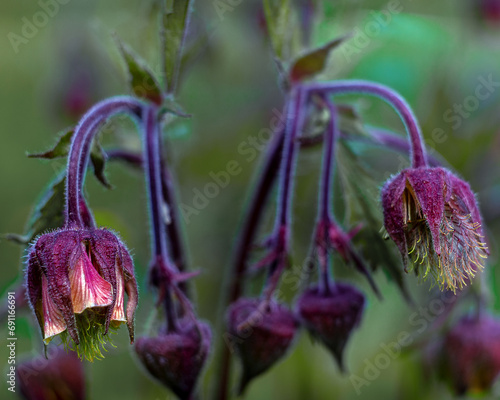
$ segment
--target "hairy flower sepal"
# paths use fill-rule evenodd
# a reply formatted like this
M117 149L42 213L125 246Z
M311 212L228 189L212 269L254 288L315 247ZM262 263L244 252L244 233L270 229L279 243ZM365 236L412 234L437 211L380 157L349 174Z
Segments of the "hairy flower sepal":
M300 320L310 333L314 337L320 340L330 351L334 357L342 371L344 371L343 355L344 349L354 329L358 327L363 313L365 302L365 298L363 294L353 286L343 283L336 283L330 285L327 290L316 286L309 289L302 294L297 302L296 310Z
M442 290L448 288L454 291L467 285L468 280L473 277L478 270L482 269L488 254L481 222L481 218L475 197L468 184L444 168L413 168L404 170L387 182L382 189L382 203L384 211L384 223L388 234L398 247L403 257L406 271L408 257L412 262L412 269L424 279L431 275Z
M190 399L209 353L211 341L211 330L207 324L199 321L194 321L189 317L185 317L178 321L176 331L162 332L156 337L139 337L135 344L135 350L142 364L153 377L169 388L181 399Z
M45 357L40 356L20 362L17 366L17 379L19 383L19 390L24 400L52 400L56 399L75 400L84 400L87 398L86 394L84 366L83 362L79 360L75 353L68 353L59 347L49 347Z
M500 320L494 316L483 313L479 315L468 315L461 318L450 330L444 338L440 355L440 376L450 382L458 396L468 393L477 394L489 391L500 376Z
M250 381L270 368L279 360L283 358L292 344L297 330L298 322L291 311L286 307L273 301L265 302L259 299L241 298L229 307L227 317L227 326L230 335L235 338L235 346L243 367L239 388L239 394L242 394Z
M65 344L77 351L79 356L92 360L103 356L100 349L109 339L109 328L116 328L122 323L126 322L129 330L130 341L134 339L134 314L137 303L137 288L132 261L127 249L116 235L105 229L62 229L40 236L30 250L27 269L27 290L30 303L36 315L45 344L59 334ZM128 295L127 309L124 313L124 292Z

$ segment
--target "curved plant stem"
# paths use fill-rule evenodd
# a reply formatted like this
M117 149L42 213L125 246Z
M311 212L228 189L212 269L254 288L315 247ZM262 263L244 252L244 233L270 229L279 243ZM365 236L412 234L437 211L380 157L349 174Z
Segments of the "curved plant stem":
M183 238L179 213L179 209L173 177L168 167L168 162L161 156L162 184L162 192L165 203L169 205L169 212L170 219L169 223L164 224L165 226L171 257L179 272L187 271L187 260ZM130 151L118 149L105 151L110 160L119 160L124 161L130 165L137 168L142 169L144 164L143 157L139 154ZM180 289L188 296L188 281L179 282ZM160 150L161 155L164 153Z
M319 237L315 238L319 241L320 258L322 281L322 289L325 294L329 293L331 285L330 282L332 280L330 268L331 260L331 254L329 250L330 244L329 232L331 223L333 219L332 205L333 191L333 178L335 163L335 147L339 132L337 113L335 105L327 100L325 101L330 114L330 120L325 135L323 149L323 160L319 198L317 224L317 230Z
M167 247L165 223L166 223L167 203L164 202L162 183L162 174L160 136L160 131L158 117L157 108L153 106L149 106L143 110L144 136L144 167L146 178L149 201L149 207L152 232L152 274L159 278L151 281L160 291L159 300L163 302L165 309L167 321L167 327L169 331L175 331L177 327L176 324L176 312L172 302L171 293L172 280L176 273L170 258Z
M278 201L277 210L273 234L273 241L272 246L276 257L269 269L269 274L264 293L264 300L269 301L278 284L282 272L286 265L286 259L290 243L290 228L292 216L293 181L298 153L299 145L299 139L303 125L306 111L305 92L299 85L290 92L286 108L286 114L285 135L283 145L282 158L280 167Z
M164 225L168 239L170 253L173 262L179 272L183 272L187 271L187 264L186 254L182 237L179 209L175 189L173 178L167 166L167 163L162 156L160 162L162 174L162 193L164 201L169 207L169 222ZM179 287L189 298L188 281L179 282Z
M66 227L84 227L85 224L80 211L81 199L83 199L82 188L86 167L90 153L91 143L102 123L112 116L121 113L126 113L130 115L137 115L144 104L133 97L124 96L122 97L117 97L102 101L89 110L84 116L78 125L73 136L68 158L66 184L66 199L65 222Z
M422 138L421 131L416 118L407 102L396 92L389 87L368 81L356 80L338 80L340 81L328 82L310 83L302 85L309 94L316 93L333 95L350 94L359 93L372 95L382 99L392 106L398 113L403 121L408 134L410 138L412 167L417 168L427 166L427 159L425 151L425 147Z

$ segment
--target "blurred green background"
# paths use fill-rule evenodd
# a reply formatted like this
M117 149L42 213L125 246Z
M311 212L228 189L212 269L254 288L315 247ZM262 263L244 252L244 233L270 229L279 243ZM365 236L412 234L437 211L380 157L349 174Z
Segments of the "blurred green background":
M320 1L314 24L313 45L320 45L337 36L354 31L353 39L333 54L322 79L358 78L374 80L390 86L405 96L419 117L427 144L445 157L452 168L468 180L478 196L489 236L492 253L486 273L494 309L500 310L498 259L498 239L500 235L500 91L498 85L464 117L451 109L473 95L482 78L500 82L500 21L480 12L480 1L450 0L437 2L429 0L397 2L401 11L382 24L373 10L388 10L387 1ZM112 38L114 31L157 69L158 60L155 13L149 1L67 1L25 42L13 47L11 32L21 35L24 23L43 9L37 2L5 0L0 3L0 117L1 124L0 186L0 233L22 232L34 203L56 171L63 169L65 160L41 161L26 158L26 152L39 152L54 144L57 132L75 122L75 117L93 102L114 95L127 93L125 73ZM249 161L238 150L238 145L268 126L274 110L280 110L282 99L276 71L259 19L259 1L244 0L221 15L217 13L217 1L196 1L194 21L210 34L210 45L190 71L180 91L180 101L193 118L178 124L169 134L168 154L178 182L180 201L191 206L195 192L211 181L210 172L223 171L230 160L236 160L243 170L197 215L184 225L191 267L203 271L194 281L198 314L215 325L224 315L218 308L224 275L231 265L232 250L259 158ZM429 283L419 285L413 276L404 277L417 302L417 309L406 305L396 287L380 272L375 276L386 298L382 303L373 296L365 282L337 262L336 273L362 287L369 299L363 323L347 347L346 358L350 372L342 376L328 353L302 333L289 357L252 384L246 399L360 399L453 399L445 386L424 378L415 355L399 356L358 394L349 378L351 373L363 376L367 360L372 362L381 351L381 344L392 342L404 331L418 335L409 317L428 301ZM115 189L105 191L89 173L85 187L99 223L117 230L133 252L141 295L136 324L138 334L144 333L154 307L145 283L149 252L146 196L140 174L111 162L106 172ZM126 331L121 329L106 359L86 365L89 396L93 399L169 399L174 397L143 374L128 346ZM299 264L306 254L315 213L320 148L304 151L299 164L294 229L294 263ZM2 298L21 281L23 250L18 246L4 240L0 241L0 290ZM17 312L18 360L38 353L41 339L28 309ZM365 121L403 133L401 124L390 108L370 97L356 100ZM364 159L381 181L407 164L407 158L378 150L366 150ZM128 134L130 148L139 147L139 139L128 125L117 124L104 143L111 143L117 132ZM208 398L215 372L213 355L200 388L201 398ZM68 93L75 87L82 88L83 98L68 100ZM6 365L7 348L0 344L0 365ZM0 398L12 398L1 378ZM6 336L6 322L0 328L0 337ZM214 332L214 339L219 342L222 332ZM492 397L500 398L500 387Z

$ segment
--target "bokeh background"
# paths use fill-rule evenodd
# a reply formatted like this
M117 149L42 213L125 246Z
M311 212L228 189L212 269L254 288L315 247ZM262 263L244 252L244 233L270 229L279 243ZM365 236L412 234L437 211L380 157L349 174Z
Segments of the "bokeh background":
M482 79L500 82L500 13L481 0L395 1L401 11L382 24L373 11L389 9L386 1L319 1L314 24L313 45L320 45L337 36L353 31L353 39L333 54L322 79L355 78L368 79L391 86L405 96L419 117L427 145L445 157L451 167L468 180L478 196L488 232L492 254L485 272L495 313L500 309L498 254L500 231L500 86L494 84L488 98L469 103L470 112L461 116L453 107L474 94ZM44 8L37 2L5 0L0 3L0 233L22 232L33 206L54 174L64 168L64 160L43 161L26 158L26 153L44 150L54 143L57 132L72 124L92 103L109 96L127 93L126 76L112 37L114 32L159 70L156 12L150 1L66 1L24 42L13 46L11 32L21 35L24 23ZM180 92L180 101L193 118L175 125L168 135L168 154L178 182L180 202L192 206L195 193L212 180L209 172L223 171L230 160L236 160L243 169L221 192L183 226L191 267L203 271L194 281L198 314L216 327L223 317L219 304L225 275L230 267L233 248L260 157L250 161L237 150L241 143L268 126L274 111L281 108L282 94L262 24L258 1L244 0L219 14L216 7L229 1L196 1L195 24L210 37L209 45L188 73ZM357 284L368 295L368 307L360 329L353 336L346 353L349 372L342 376L328 353L302 332L290 356L250 386L246 399L341 399L453 399L445 385L425 379L416 354L401 354L358 394L350 379L351 373L363 376L365 366L382 352L381 345L395 340L402 331L418 335L410 317L429 301L429 283L419 284L413 276L404 277L417 303L416 309L406 304L396 286L380 271L375 277L385 296L383 303L374 298L365 282L338 262L335 273ZM149 253L146 195L140 173L111 162L106 172L115 189L107 191L89 174L85 188L99 223L116 229L133 251L141 295L136 324L137 333L145 332L155 308L145 282ZM169 399L174 397L142 373L128 345L126 332L122 329L105 359L86 366L89 397L93 399ZM320 152L320 148L303 152L297 174L294 232L294 262L300 263L306 254L315 213ZM0 243L0 292L2 301L21 281L23 248L2 239ZM21 310L17 315L18 360L40 352L40 336L28 309ZM383 179L409 163L405 157L375 149L361 149L363 158L382 185ZM401 123L389 107L371 98L355 99L365 121L403 133ZM103 144L112 144L119 133L132 149L141 145L131 126L114 123ZM200 388L202 398L208 397L215 373L213 356ZM6 369L7 350L0 340L0 365ZM0 379L0 398L14 398L5 388L5 379ZM6 335L6 322L1 322L0 338ZM216 331L214 337L219 340L223 332ZM285 288L291 300L295 293ZM499 387L492 398L500 398Z

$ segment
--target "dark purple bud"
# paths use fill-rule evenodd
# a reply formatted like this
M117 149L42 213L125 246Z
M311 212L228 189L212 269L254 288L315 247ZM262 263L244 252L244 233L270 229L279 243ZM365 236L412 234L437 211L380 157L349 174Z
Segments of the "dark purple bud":
M268 304L258 299L241 298L228 308L228 329L243 367L239 390L240 395L252 379L266 371L279 360L283 358L290 347L295 336L298 324L297 320L286 306L273 302Z
M342 283L336 283L331 286L329 291L325 291L316 287L312 287L302 294L297 303L297 312L302 323L312 335L318 339L331 351L337 362L341 370L345 371L343 359L343 352L353 330L358 327L363 313L365 301L364 295L354 287L350 285Z
M384 224L389 235L399 248L406 266L408 256L412 262L412 269L425 280L431 274L441 289L448 288L454 291L467 285L468 279L474 277L475 273L483 268L488 251L484 238L481 218L475 197L468 184L444 168L416 168L404 170L387 182L382 189L382 201L384 212Z
M156 337L139 337L135 344L135 350L142 364L151 375L177 395L181 399L190 399L209 352L211 340L211 331L207 324L199 322L194 323L189 317L179 320L176 332L162 333Z
M464 317L449 331L444 340L442 355L442 372L449 380L457 393L461 395L470 392L481 392L488 391L500 375L500 320L488 315L481 315Z
M79 355L91 360L102 356L99 345L109 339L108 334L109 327L116 328L122 323L127 323L129 330L130 340L133 341L134 334L133 330L134 316L138 296L132 261L126 248L116 235L105 229L62 229L40 236L30 250L27 268L27 291L29 300L37 318L46 345L55 336L60 334L63 341L78 351ZM126 292L128 296L126 312L124 312L124 296Z
M74 353L68 353L61 348L51 347L49 350L48 358L39 357L20 363L17 368L17 376L20 392L23 398L27 400L52 400L56 399L73 400L81 400L85 399L85 382L84 371L82 363Z

